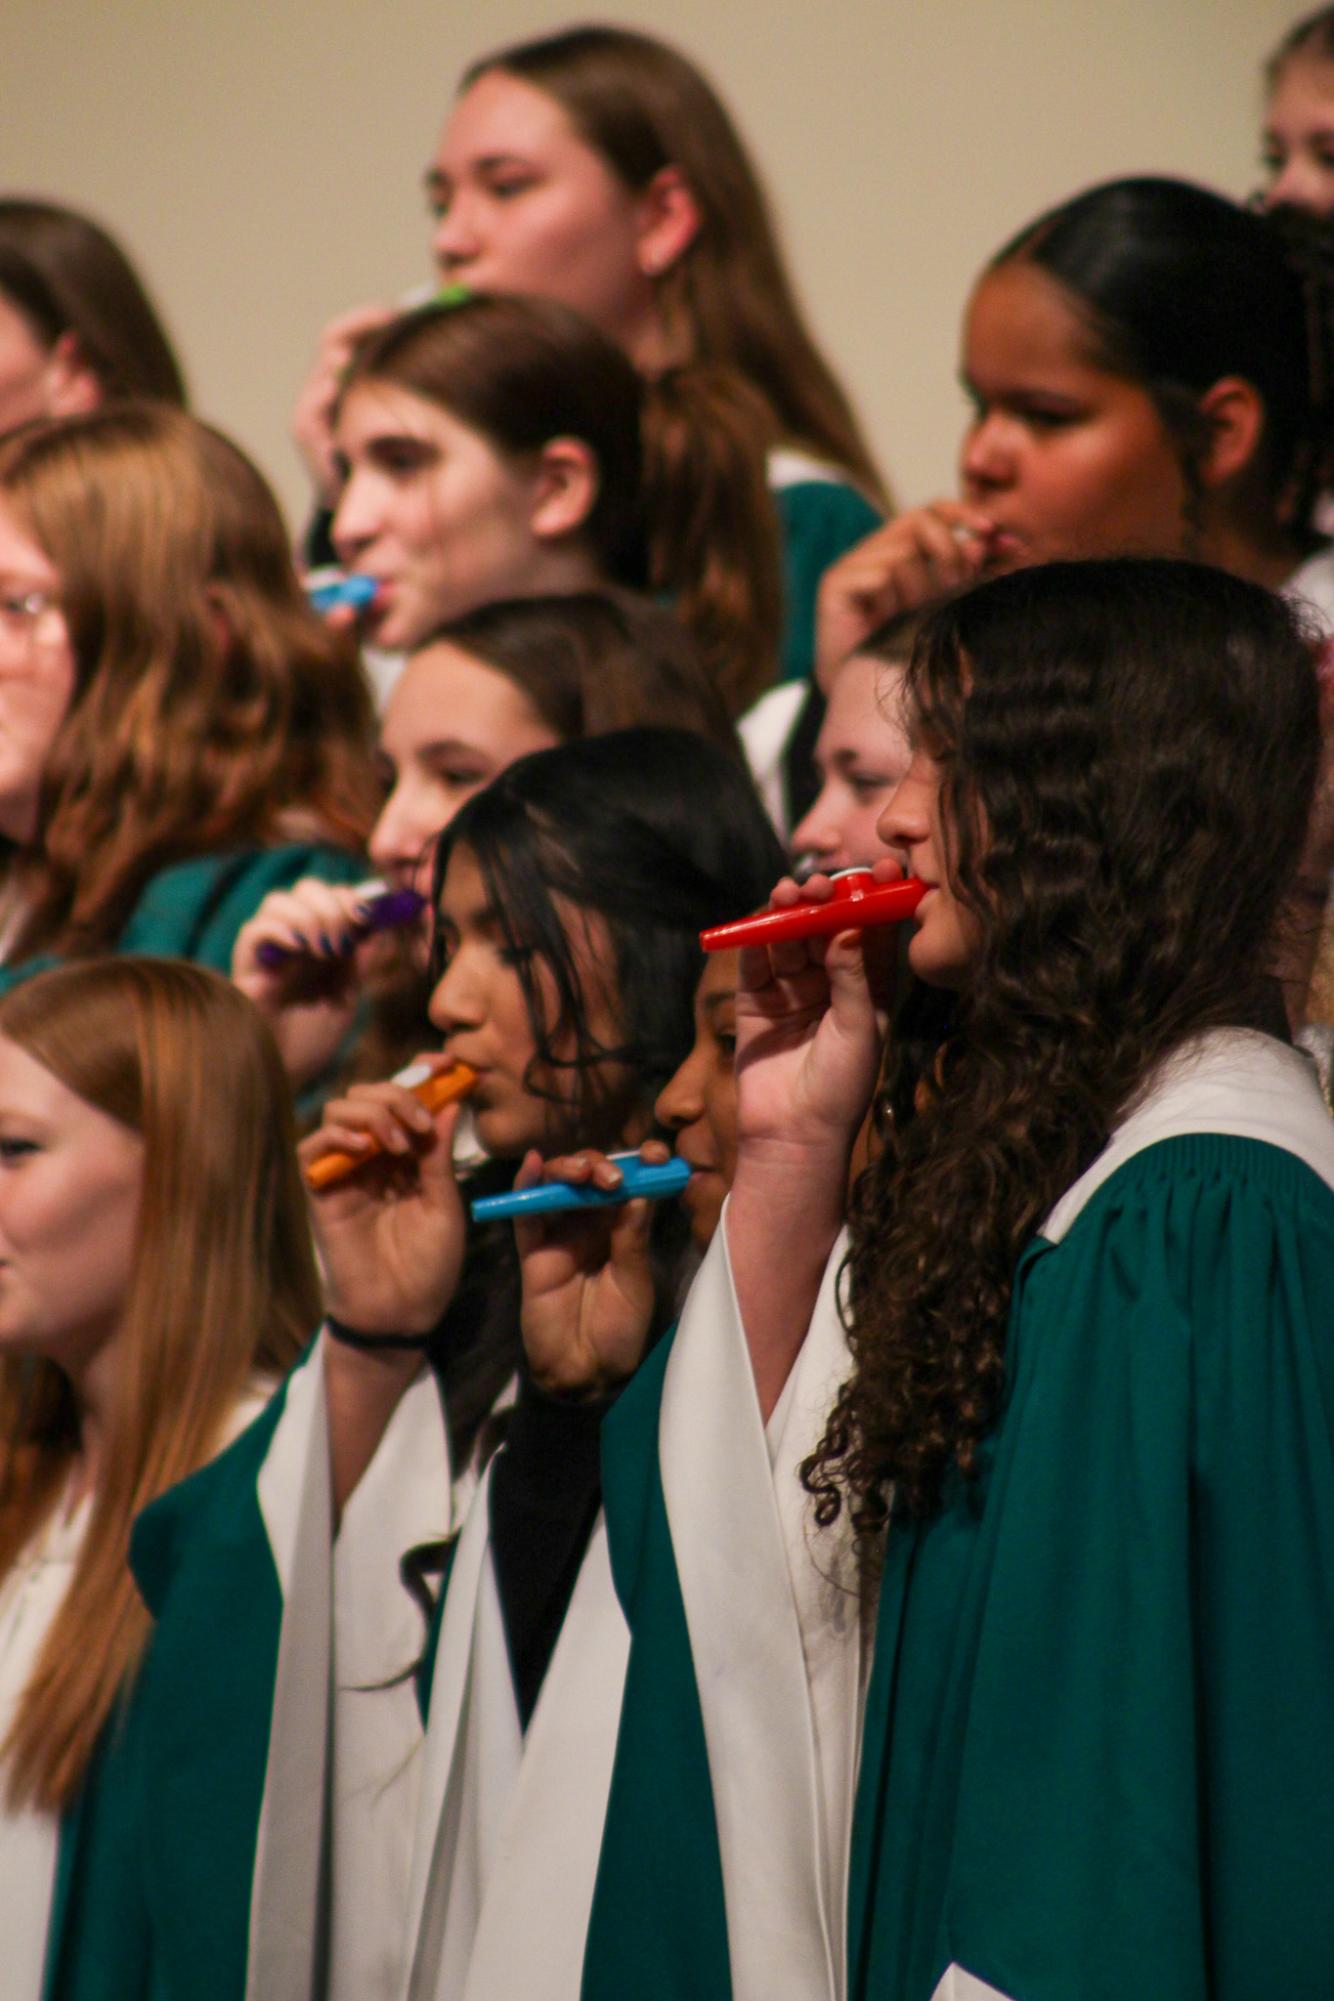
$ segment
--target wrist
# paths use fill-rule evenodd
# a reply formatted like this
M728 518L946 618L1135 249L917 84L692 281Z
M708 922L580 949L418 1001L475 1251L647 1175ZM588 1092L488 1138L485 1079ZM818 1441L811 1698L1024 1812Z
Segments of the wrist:
M768 1242L796 1281L799 1273L822 1271L846 1216L851 1150L851 1145L825 1148L741 1147L728 1201L729 1243L737 1239Z
M352 1326L326 1310L325 1325L332 1339L343 1346L363 1353L400 1354L407 1353L424 1354L433 1339L433 1329L422 1332L364 1330Z

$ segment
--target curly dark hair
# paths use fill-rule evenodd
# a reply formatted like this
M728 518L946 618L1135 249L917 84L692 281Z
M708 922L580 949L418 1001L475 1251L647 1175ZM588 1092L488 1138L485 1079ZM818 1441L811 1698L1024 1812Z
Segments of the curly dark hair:
M802 1475L823 1523L847 1506L865 1558L874 1562L892 1508L923 1516L939 1507L945 1482L975 1474L979 1443L996 1420L1005 1392L1007 1322L1016 1261L1057 1199L1102 1149L1119 1117L1167 1054L1209 1026L1265 1024L1273 1015L1272 958L1284 895L1300 852L1314 788L1319 739L1312 643L1292 608L1262 588L1201 564L1127 559L1036 567L982 585L941 609L923 628L908 675L918 735L943 764L942 811L953 890L977 920L979 951L950 1036L911 1116L892 1126L887 1150L862 1178L852 1205L848 1295L853 1372Z

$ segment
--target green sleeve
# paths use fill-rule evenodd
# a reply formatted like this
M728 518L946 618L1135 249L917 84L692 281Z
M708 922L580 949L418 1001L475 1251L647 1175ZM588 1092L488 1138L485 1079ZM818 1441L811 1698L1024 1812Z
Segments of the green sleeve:
M364 858L319 842L200 857L162 869L145 887L114 947L117 952L180 958L229 974L236 936L272 889L289 888L306 875L337 884L352 884L365 879L369 865ZM0 967L0 994L41 972L62 962L55 955L44 954Z
M257 1496L257 1479L285 1400L282 1392L220 1457L147 1508L135 1526L130 1561L156 1623L148 1652L125 1710L102 1745L76 1807L62 1828L44 2001L244 2001L252 1883L283 1601Z
M1018 1272L1008 1360L1011 1388L981 1493L959 1494L928 1528L891 1533L862 1771L852 1905L855 1994L924 2000L952 1962L1020 2001L1207 2001L1327 1995L1334 1980L1334 1673L1334 1193L1292 1154L1248 1140L1206 1135L1168 1140L1138 1155L1097 1193L1059 1246L1036 1245Z
M823 571L880 523L882 515L857 489L842 480L802 480L775 490L774 499L779 513L783 550L785 610L780 680L809 678L814 670L816 597Z
M632 1634L625 1692L585 1958L581 2001L680 2001L729 2001L731 1989L721 1866L705 1737L679 1580L676 1574L657 1452L657 1433L662 1384L672 1339L669 1335L656 1348L603 1426L603 1486L613 1577Z
M289 888L306 875L337 884L364 880L368 867L364 858L319 842L251 850L193 860L165 869L149 883L130 917L119 942L119 951L185 958L223 973L229 972L236 936L271 890Z

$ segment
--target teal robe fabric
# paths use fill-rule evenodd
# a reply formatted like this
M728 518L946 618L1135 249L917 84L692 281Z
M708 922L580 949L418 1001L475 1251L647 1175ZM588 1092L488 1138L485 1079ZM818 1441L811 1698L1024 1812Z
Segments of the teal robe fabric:
M801 479L775 490L773 497L780 519L784 584L784 613L779 680L807 679L814 672L816 603L820 579L829 566L881 523L881 513L854 487L841 479Z
M282 1614L282 1596L257 1495L258 1476L285 1403L285 1385L251 1426L215 1460L146 1509L134 1528L131 1565L156 1624L147 1657L122 1713L106 1736L77 1803L62 1827L46 1974L45 2001L240 2001L244 1993L252 1877L267 1760L274 1676Z
M1018 1270L1009 1337L1007 1402L975 1483L957 1485L928 1524L897 1524L888 1542L856 1805L849 1901L849 1991L856 2001L927 2001L952 1963L1020 2001L1227 2001L1326 1996L1334 1981L1334 1431L1334 1192L1295 1156L1256 1141L1207 1134L1166 1139L1134 1156L1094 1194L1061 1243L1034 1242ZM654 1453L661 1372L637 1384L607 1428L607 1506L632 1642L631 1671L585 1967L584 2001L727 1995L721 1871L689 1646Z
M592 1911L582 2001L669 2001L728 2001L731 1989L722 1876L703 1722L695 1682L685 1611L674 1561L656 1445L661 1390L673 1335L657 1346L606 1421L603 1436L603 1481L613 1578L632 1635L624 1703Z
M951 1961L1022 2001L1227 2000L1328 1995L1334 1980L1334 1404L1334 1193L1297 1159L1252 1141L1206 1135L1168 1140L1140 1154L1097 1191L1060 1246L1034 1244L1018 1271L1009 1345L1010 1398L976 1492L956 1491L937 1520L890 1534L863 1750L850 1896L852 1993L885 2001L926 2001Z
M237 935L272 889L289 888L307 874L332 883L355 883L366 877L365 859L324 843L311 842L226 852L173 864L152 878L138 900L115 947L117 952L186 959L228 974ZM53 955L42 955L0 967L0 994L60 961Z

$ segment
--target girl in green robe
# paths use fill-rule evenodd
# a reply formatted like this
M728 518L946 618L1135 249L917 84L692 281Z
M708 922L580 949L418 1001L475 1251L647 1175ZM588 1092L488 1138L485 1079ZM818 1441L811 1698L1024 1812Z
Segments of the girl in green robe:
M167 404L130 403L26 427L0 445L0 990L47 964L109 952L168 954L228 972L237 934L269 892L312 874L335 883L359 878L376 799L370 690L346 642L330 634L300 592L277 503L254 466L222 435Z
M99 1829L120 1860L93 1918L119 1942L138 1939L143 1916L128 1891L137 1795L125 1756L127 1709L143 1668L150 1627L125 1563L133 1516L205 1464L254 1416L318 1318L318 1290L278 1053L252 1009L221 976L186 964L124 957L48 971L0 999L0 1935L5 1945L4 1993L14 2001L36 2001L77 1968L84 1943L65 1934L62 1917L82 1896L80 1844L68 1840L56 1863L60 1828Z
M915 1094L890 1076L885 1152L858 1187L845 1254L839 1240L848 1154L878 1069L879 1031L856 934L751 955L738 1012L741 1143L730 1205L671 1352L627 1392L609 1426L605 1483L614 1566L633 1635L618 1755L585 1966L584 1995L947 1997L1312 1996L1329 1991L1334 1927L1322 1877L1334 1845L1334 1323L1334 1138L1306 1059L1291 1049L1270 976L1309 819L1319 740L1312 659L1290 611L1261 589L1189 564L1114 561L1033 569L979 588L932 618L912 666L915 764L881 823L928 885L908 957L918 976L958 992L954 1033ZM808 1425L804 1508L769 1464Z

